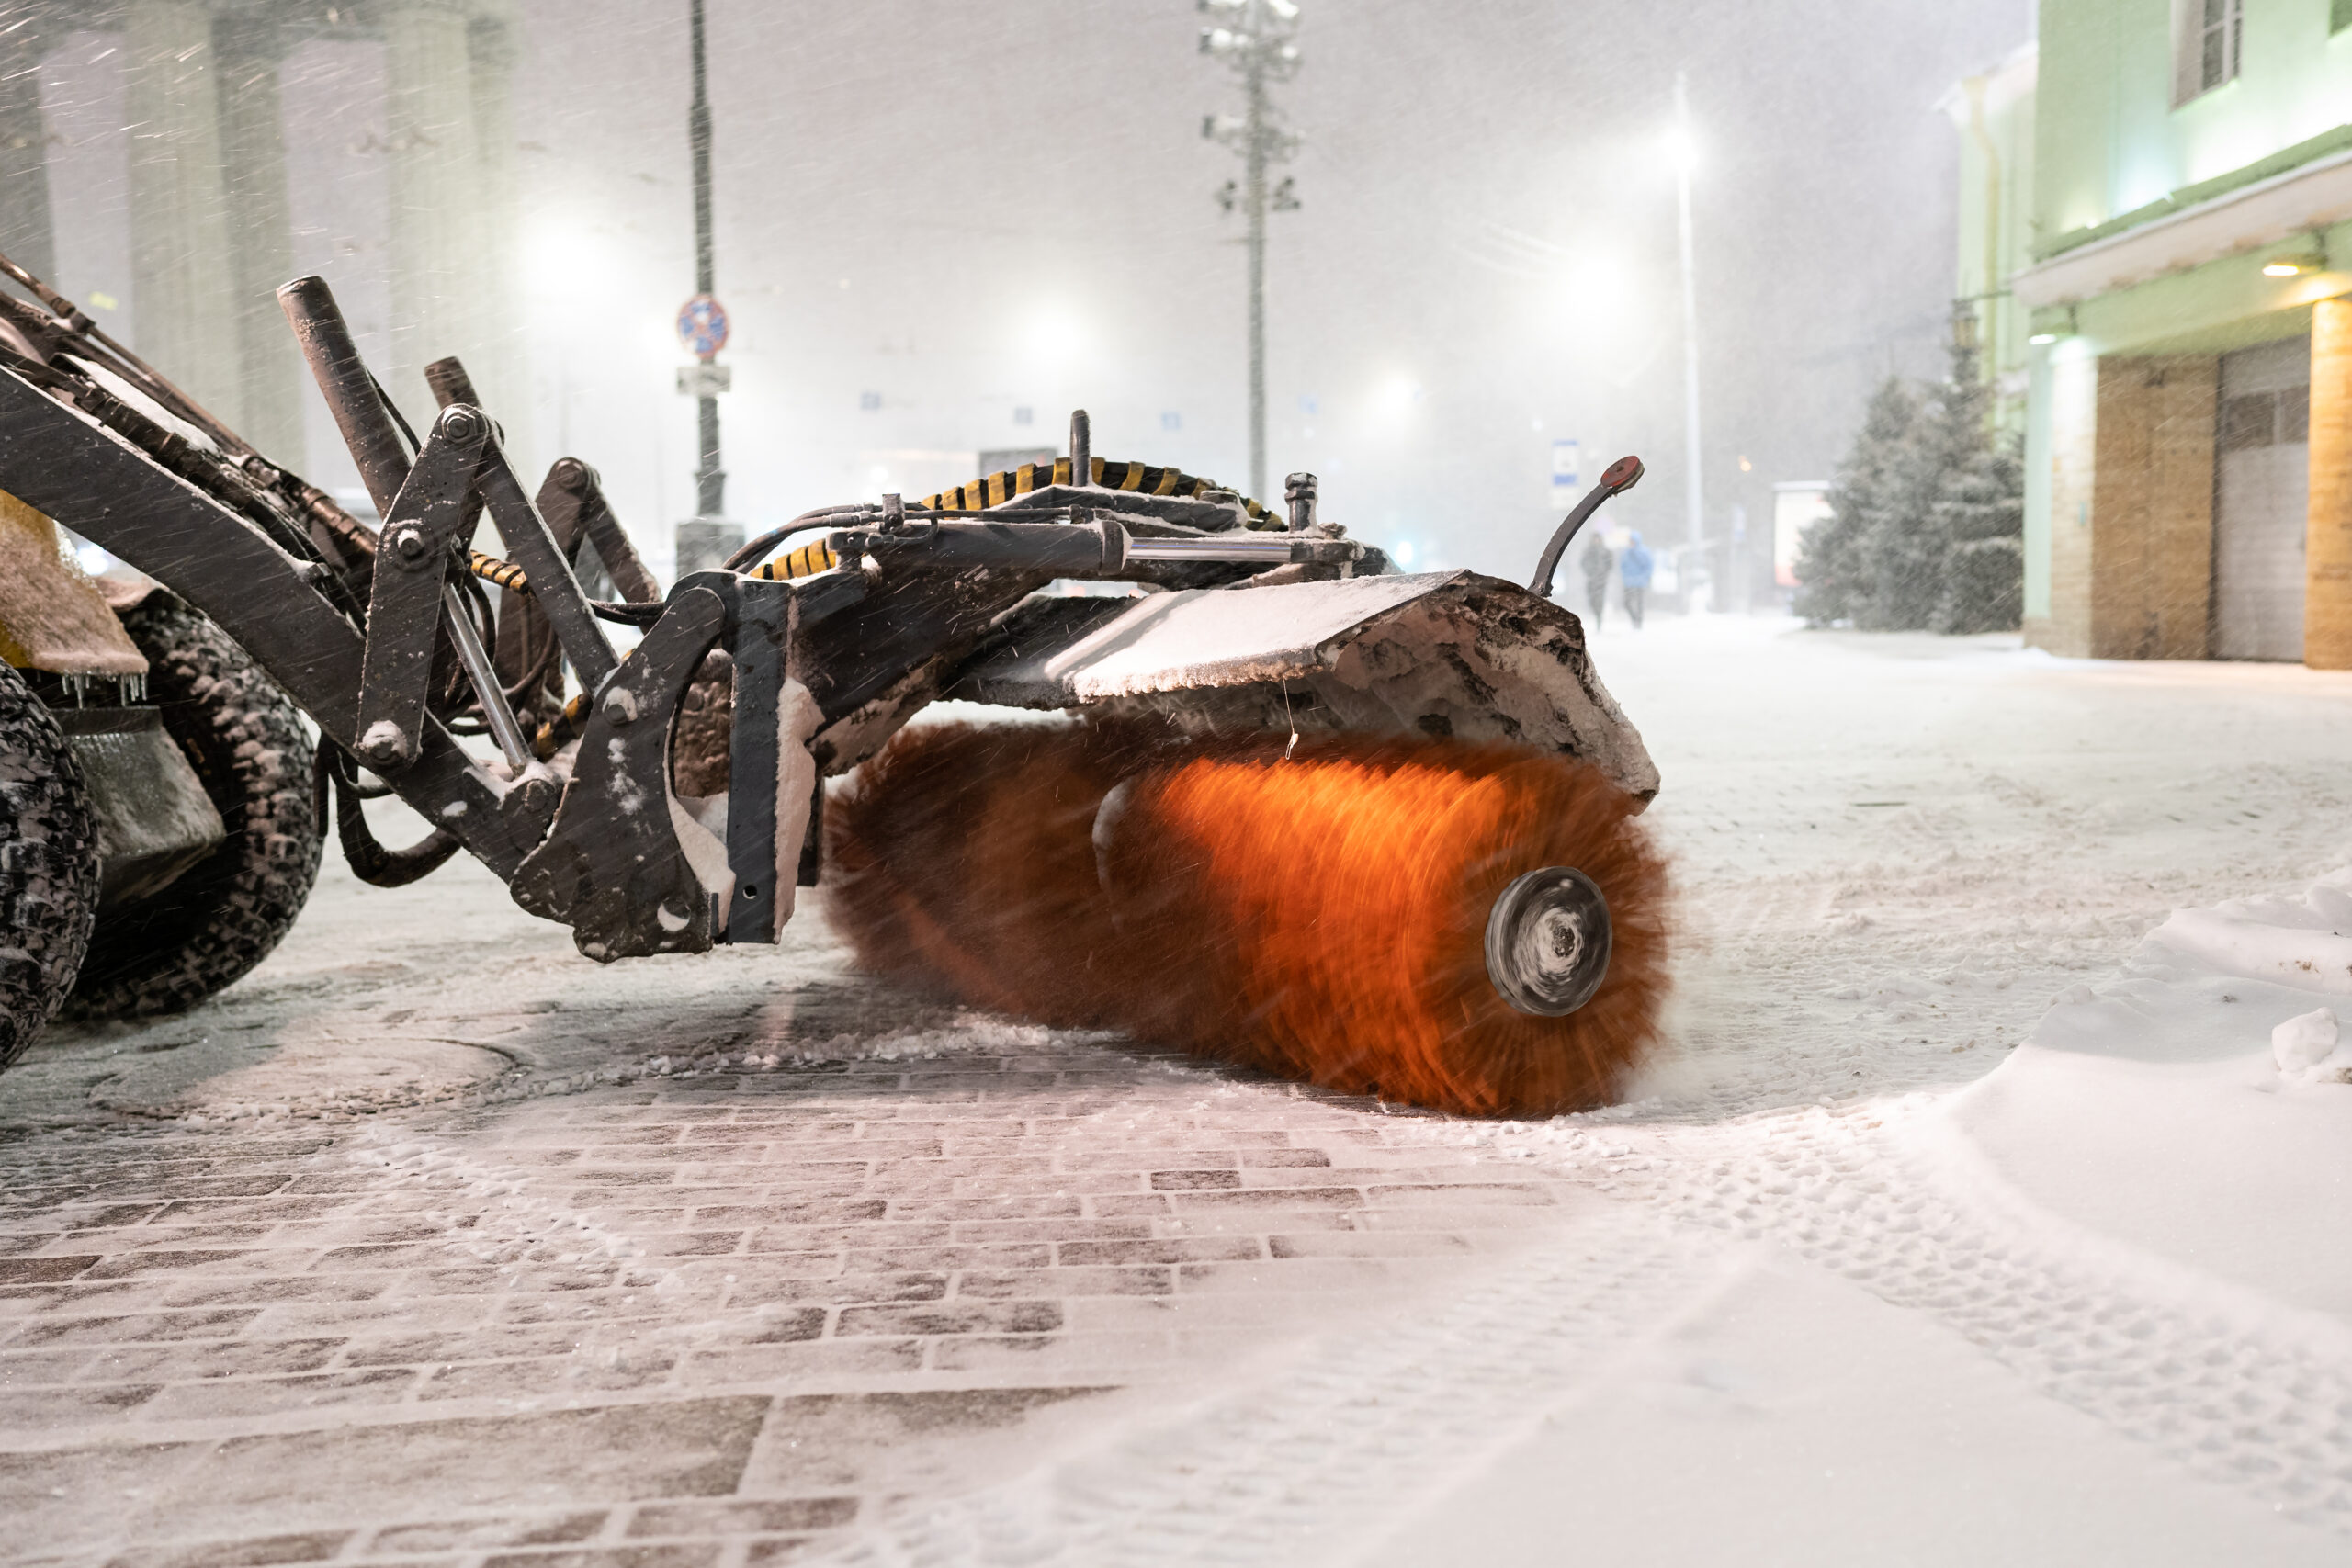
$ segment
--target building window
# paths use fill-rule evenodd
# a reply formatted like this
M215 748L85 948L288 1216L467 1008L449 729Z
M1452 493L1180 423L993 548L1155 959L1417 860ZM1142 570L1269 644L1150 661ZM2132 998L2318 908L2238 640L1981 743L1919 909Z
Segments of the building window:
M2219 445L2221 451L2243 450L2273 445L2276 441L2277 399L2273 392L2260 392L2228 398L2222 402Z
M2244 0L2174 0L2174 103L2177 107L2237 77L2240 71ZM2331 0L2333 24L2342 27L2347 11L2352 11L2352 0Z
M2210 90L2237 76L2243 21L2243 0L2203 0L2200 58L2200 90Z
M2278 445L2301 444L2308 441L2309 388L2298 386L2278 390L2250 393L2227 398L2222 401L2217 445L2222 451L2235 451Z

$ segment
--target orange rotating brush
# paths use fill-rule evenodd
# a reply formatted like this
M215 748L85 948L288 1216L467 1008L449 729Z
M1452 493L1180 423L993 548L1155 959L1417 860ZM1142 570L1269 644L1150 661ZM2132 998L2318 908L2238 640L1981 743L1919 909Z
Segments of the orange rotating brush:
M901 733L831 811L839 914L865 966L903 978L943 983L967 1001L1066 1027L1102 1027L1329 1088L1470 1114L1549 1114L1606 1103L1654 1038L1665 989L1664 865L1634 814L1637 804L1588 765L1504 747L1337 736L1304 742L1285 760L1280 738L1189 744L1125 726L928 727Z

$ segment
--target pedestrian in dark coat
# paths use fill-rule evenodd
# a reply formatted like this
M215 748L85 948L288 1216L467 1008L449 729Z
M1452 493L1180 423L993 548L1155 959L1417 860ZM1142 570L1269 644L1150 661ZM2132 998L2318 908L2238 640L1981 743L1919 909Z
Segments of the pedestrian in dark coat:
M1581 562L1592 624L1596 628L1602 624L1609 583L1616 562L1601 536L1597 532L1590 536L1581 558Z

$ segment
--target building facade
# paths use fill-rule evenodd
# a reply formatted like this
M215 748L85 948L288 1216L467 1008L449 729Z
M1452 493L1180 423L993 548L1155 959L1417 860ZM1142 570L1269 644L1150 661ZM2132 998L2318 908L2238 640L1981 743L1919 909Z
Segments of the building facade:
M1946 100L1962 135L1962 293L1977 298L2005 422L2023 431L2027 456L2025 623L2028 640L2065 654L2121 658L2299 660L2320 668L2352 668L2352 0L2041 0L2035 44Z
M1963 79L1940 103L1958 134L1961 202L1956 273L1957 299L1973 309L1980 361L1992 386L1994 418L2003 430L2021 434L2027 424L2031 356L2026 315L2008 290L2009 278L2031 263L2032 208L2037 46L2030 41L1984 74Z
M491 407L519 416L526 394L514 321L517 203L511 84L516 27L510 0L14 0L0 10L0 251L53 280L53 201L45 166L40 61L74 32L118 34L130 138L130 211L137 351L264 451L301 464L305 372L274 293L292 274L292 229L279 70L310 39L364 39L385 50L390 166L391 344L386 380L413 409L422 396L421 367L444 354L459 353Z

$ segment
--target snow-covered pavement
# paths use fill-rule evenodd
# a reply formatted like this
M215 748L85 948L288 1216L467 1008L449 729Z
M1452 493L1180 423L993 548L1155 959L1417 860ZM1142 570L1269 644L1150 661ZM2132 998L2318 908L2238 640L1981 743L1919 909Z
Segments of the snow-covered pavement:
M1684 927L1670 1048L1616 1110L1535 1125L1417 1118L928 1005L851 976L814 899L786 951L594 968L468 867L396 893L362 890L335 870L281 954L209 1009L141 1030L59 1033L0 1085L0 1504L6 1561L450 1562L2335 1562L2352 1549L2352 1092L2336 1056L2282 1072L2272 1031L2352 988L2352 678L2275 666L2073 663L1986 640L1802 633L1785 623L1709 618L1602 631L1595 657L1665 773L1653 818L1675 856Z

